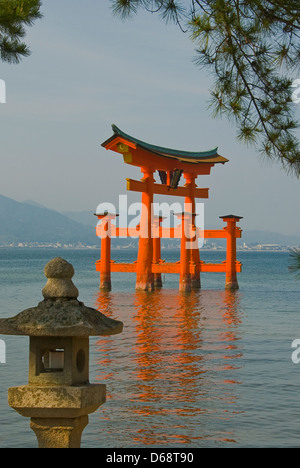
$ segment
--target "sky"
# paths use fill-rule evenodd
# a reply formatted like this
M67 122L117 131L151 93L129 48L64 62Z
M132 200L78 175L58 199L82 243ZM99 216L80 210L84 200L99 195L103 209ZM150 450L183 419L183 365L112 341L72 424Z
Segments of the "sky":
M229 163L212 168L211 175L198 177L197 186L210 188L210 199L204 201L205 229L223 227L219 215L234 214L244 217L240 224L243 230L261 230L300 235L300 181L285 172L277 162L270 163L260 156L253 147L247 147L236 141L236 128L225 119L213 119L208 105L213 79L208 73L198 68L193 61L196 47L175 25L165 25L154 15L141 12L133 20L123 21L113 16L110 0L43 0L42 12L44 17L27 30L25 41L33 53L18 65L0 64L0 78L6 82L6 104L0 104L1 142L0 194L21 201L33 200L57 211L95 211L99 203L110 202L118 206L119 195L126 195L126 178L142 178L139 169L124 164L122 157L101 147L101 143L112 135L111 125L115 124L126 133L152 144L189 151L206 151L217 146L221 155L229 159ZM139 195L128 193L128 203L139 201ZM295 104L298 119L300 116L300 105Z

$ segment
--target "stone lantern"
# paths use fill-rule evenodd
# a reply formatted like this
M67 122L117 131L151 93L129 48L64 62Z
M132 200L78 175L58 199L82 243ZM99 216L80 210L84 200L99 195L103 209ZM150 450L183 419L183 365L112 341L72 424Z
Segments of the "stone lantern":
M123 327L123 323L107 317L98 311L88 307L77 300L79 293L72 281L74 270L73 266L61 258L55 258L47 264L44 271L48 281L43 291L44 300L36 307L25 310L13 318L0 319L0 334L11 335L26 335L30 337L29 369L29 385L8 389L8 401L10 406L23 416L31 418L31 426L37 437L40 448L80 448L82 430L88 423L88 414L95 412L106 401L106 386L102 384L89 384L89 336L106 336L120 333Z

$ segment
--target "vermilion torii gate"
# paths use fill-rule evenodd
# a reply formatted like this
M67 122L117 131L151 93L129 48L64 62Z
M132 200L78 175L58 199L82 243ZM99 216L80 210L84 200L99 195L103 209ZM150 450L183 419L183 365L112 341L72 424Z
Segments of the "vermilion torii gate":
M140 167L143 177L140 181L127 179L127 190L142 193L142 206L140 224L134 229L116 227L113 221L117 216L107 213L95 213L99 220L96 233L101 239L101 258L96 264L96 268L100 273L100 289L111 290L111 272L136 272L136 289L151 290L162 286L161 279L161 273L176 273L180 274L179 287L180 291L188 291L201 288L200 272L226 272L225 288L230 289L238 289L237 273L241 271L241 263L236 260L236 239L241 237L242 230L235 225L242 217L231 215L221 217L228 225L221 230L206 230L202 231L195 226L196 208L196 199L208 199L209 188L198 188L196 184L197 176L210 174L211 168L216 164L223 164L229 161L218 154L217 148L206 152L194 152L180 151L156 146L143 142L124 133L117 126L112 125L114 135L103 143L103 147L123 155L124 162L131 165ZM176 196L185 198L184 206L190 209L177 215L181 221L181 225L174 228L163 228L161 224L164 218L153 216L153 210L154 194ZM226 261L220 264L207 264L200 260L198 240L201 236L205 238L227 238L227 252ZM136 237L138 232L139 244L137 261L133 263L115 263L111 258L111 237ZM180 261L173 263L167 263L161 259L161 238L181 238ZM157 170L162 184L155 183L154 174ZM185 186L178 186L182 174L185 180Z

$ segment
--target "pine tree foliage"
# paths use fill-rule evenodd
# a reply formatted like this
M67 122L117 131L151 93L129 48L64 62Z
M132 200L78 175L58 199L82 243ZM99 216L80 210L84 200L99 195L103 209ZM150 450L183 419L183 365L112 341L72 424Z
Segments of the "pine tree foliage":
M295 105L292 101L292 75L300 69L300 4L299 0L138 0L111 0L114 13L124 19L135 14L141 9L160 15L165 22L173 21L185 32L189 34L196 48L196 64L212 72L214 84L211 90L211 104L214 116L225 115L234 122L238 130L237 136L240 141L253 145L263 154L282 163L286 170L300 177L300 147L295 132L299 125L295 118Z
M40 12L41 4L40 0L0 0L0 56L2 61L10 63L19 63L20 59L30 55L30 51L26 44L22 41L26 34L25 26L32 26L35 20L42 17Z

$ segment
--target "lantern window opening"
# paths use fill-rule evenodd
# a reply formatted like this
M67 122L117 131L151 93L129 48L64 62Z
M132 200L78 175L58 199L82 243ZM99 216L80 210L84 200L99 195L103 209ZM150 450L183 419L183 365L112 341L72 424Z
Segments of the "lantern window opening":
M46 349L42 356L42 365L40 371L40 373L51 373L62 372L64 371L65 351L65 350L60 348L58 349Z

